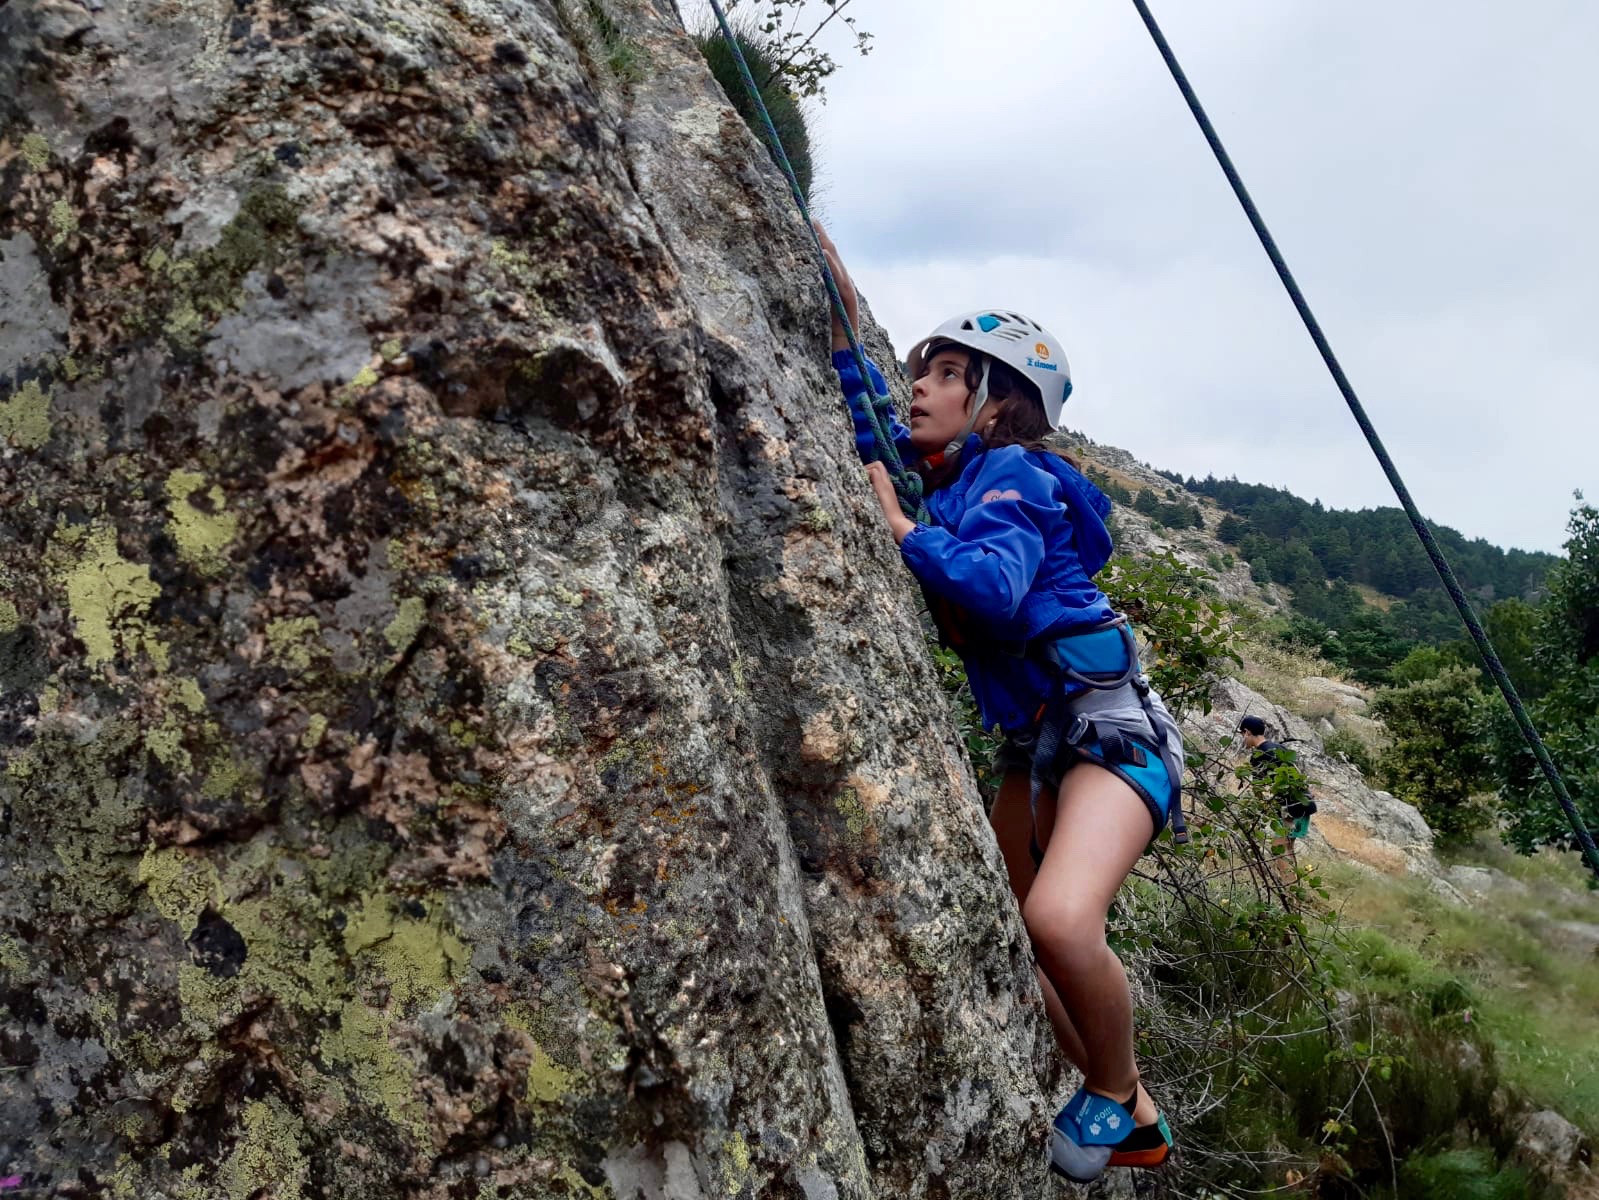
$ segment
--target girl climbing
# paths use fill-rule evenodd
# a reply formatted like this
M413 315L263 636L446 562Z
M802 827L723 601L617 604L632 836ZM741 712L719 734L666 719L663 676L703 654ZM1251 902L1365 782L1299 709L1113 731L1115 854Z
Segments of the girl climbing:
M1064 455L1045 446L1072 386L1060 344L1036 322L1009 310L981 310L951 319L911 349L912 400L908 429L894 418L886 386L874 366L869 394L835 315L832 358L855 420L857 444L890 531L927 598L943 639L961 655L985 727L999 726L1007 738L997 760L1004 777L990 817L1035 952L1046 1008L1062 1051L1083 1074L1083 1085L1052 1122L1052 1168L1076 1181L1089 1182L1110 1165L1158 1167L1170 1153L1170 1130L1140 1082L1133 1051L1132 1005L1125 971L1105 940L1108 908L1131 868L1169 819L1181 838L1181 740L1175 722L1140 673L1131 633L1092 580L1111 554L1107 500ZM923 477L929 525L906 518L878 454L867 404L884 416L903 461ZM855 291L831 241L817 230L853 327L858 327Z

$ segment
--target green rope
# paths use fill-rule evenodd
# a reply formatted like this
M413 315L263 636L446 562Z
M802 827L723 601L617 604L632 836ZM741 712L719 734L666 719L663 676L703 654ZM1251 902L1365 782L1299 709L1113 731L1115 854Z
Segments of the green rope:
M928 519L922 496L922 479L904 466L890 432L889 423L871 393L871 378L865 354L848 314L839 289L830 269L806 201L784 148L740 47L718 0L709 1L739 73L760 118L772 153L783 174L813 242L834 315L844 328L854 360L867 393L864 405L872 426L877 457L888 470L901 508L906 516L920 523L926 523Z
M1500 690L1522 734L1549 783L1595 875L1599 877L1599 848L1577 809L1552 758L1446 558L1386 450L1216 132L1144 0L1132 0L1273 265L1352 414L1385 473L1468 632Z

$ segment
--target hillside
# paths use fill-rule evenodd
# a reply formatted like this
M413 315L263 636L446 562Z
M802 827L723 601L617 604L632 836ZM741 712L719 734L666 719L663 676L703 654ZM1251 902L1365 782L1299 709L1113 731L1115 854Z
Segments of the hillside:
M1473 1027L1492 1046L1499 1068L1530 1105L1517 1136L1550 1152L1571 1196L1589 1196L1595 1183L1583 1166L1585 1140L1599 1135L1599 1015L1590 1000L1599 990L1599 930L1583 870L1576 856L1548 851L1530 858L1511 854L1490 837L1442 851L1417 808L1372 785L1357 762L1382 753L1387 731L1371 715L1373 691L1313 654L1284 645L1275 632L1293 597L1283 585L1260 581L1216 533L1229 514L1210 495L1167 495L1173 482L1123 450L1075 439L1070 451L1095 478L1132 494L1153 494L1191 509L1197 519L1171 524L1130 504L1118 505L1114 525L1121 549L1143 559L1168 553L1214 577L1215 594L1235 611L1243 662L1211 691L1212 710L1185 721L1185 736L1204 753L1237 754L1222 747L1244 714L1260 715L1295 751L1320 806L1300 855L1321 873L1351 953L1358 986L1380 996L1449 995L1439 1019L1446 1028Z

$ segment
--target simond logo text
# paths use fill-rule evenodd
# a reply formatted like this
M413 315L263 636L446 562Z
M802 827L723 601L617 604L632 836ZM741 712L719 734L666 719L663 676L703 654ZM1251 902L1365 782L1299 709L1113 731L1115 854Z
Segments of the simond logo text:
M1054 363L1040 360L1034 358L1030 356L1026 359L1027 366L1031 368L1037 368L1052 371L1058 371L1058 365Z

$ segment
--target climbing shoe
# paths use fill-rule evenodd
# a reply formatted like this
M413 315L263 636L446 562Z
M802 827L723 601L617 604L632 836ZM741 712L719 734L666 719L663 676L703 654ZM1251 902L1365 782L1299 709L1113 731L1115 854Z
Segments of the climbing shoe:
M1136 1092L1124 1103L1080 1089L1055 1117L1052 1129L1051 1170L1078 1183L1093 1182L1107 1166L1160 1167L1168 1158L1172 1143L1170 1131L1163 1115L1152 1125L1136 1126L1130 1111L1136 1104Z

